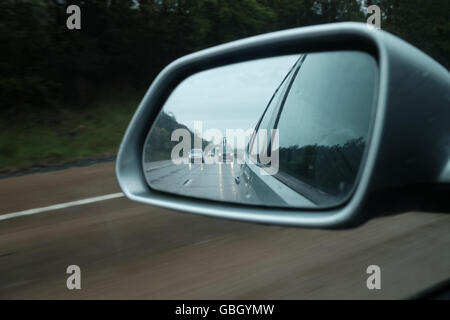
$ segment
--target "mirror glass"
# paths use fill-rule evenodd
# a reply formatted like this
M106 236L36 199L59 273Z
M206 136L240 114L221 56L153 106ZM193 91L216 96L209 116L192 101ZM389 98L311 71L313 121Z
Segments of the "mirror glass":
M371 55L358 51L329 51L267 58L228 65L200 72L189 77L180 83L170 95L149 132L143 151L143 167L146 180L152 189L190 197L254 205L305 208L329 207L337 205L348 199L355 187L364 157L377 87L377 63Z

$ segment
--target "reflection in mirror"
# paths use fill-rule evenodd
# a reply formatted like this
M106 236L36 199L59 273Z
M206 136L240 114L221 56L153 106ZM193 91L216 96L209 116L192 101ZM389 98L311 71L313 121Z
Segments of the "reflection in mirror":
M348 199L354 189L366 149L372 111L376 94L377 65L373 57L366 53L357 51L333 51L275 57L244 62L211 69L192 75L180 83L170 95L152 127L145 142L143 154L143 166L146 179L150 187L156 190L197 198L254 205L305 208L329 207L337 205Z

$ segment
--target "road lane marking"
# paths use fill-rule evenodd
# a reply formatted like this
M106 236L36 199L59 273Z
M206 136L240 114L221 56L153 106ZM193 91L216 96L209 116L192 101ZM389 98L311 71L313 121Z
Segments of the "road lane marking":
M124 195L121 191L120 193L116 193L110 194L78 200L64 203L57 204L49 206L31 209L5 214L0 215L0 221L23 216L36 214L44 212L62 209L70 207L83 205L96 202L108 200L117 198L124 197Z

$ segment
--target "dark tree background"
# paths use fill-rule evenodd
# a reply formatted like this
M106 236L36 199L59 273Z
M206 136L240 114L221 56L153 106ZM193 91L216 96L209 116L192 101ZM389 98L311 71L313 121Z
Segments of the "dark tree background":
M181 0L0 0L0 101L2 120L8 122L32 120L42 122L57 118L61 106L74 110L89 106L92 100L103 95L113 96L125 92L143 93L157 73L168 63L176 58L193 51L243 37L286 28L339 21L367 21L360 0L207 0L201 1ZM450 47L450 0L367 0L366 4L378 4L383 12L382 28L400 36L428 53L448 68ZM81 7L81 30L67 30L66 25L66 9L71 3Z

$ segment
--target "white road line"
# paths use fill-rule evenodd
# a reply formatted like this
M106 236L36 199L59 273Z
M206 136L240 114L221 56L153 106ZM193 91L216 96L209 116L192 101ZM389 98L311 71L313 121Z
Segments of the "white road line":
M0 221L23 216L36 214L48 211L56 210L70 207L83 205L96 202L108 200L117 198L124 197L124 195L121 191L120 193L116 193L100 196L83 199L75 201L57 204L49 206L31 209L26 210L12 213L4 214L0 215Z

